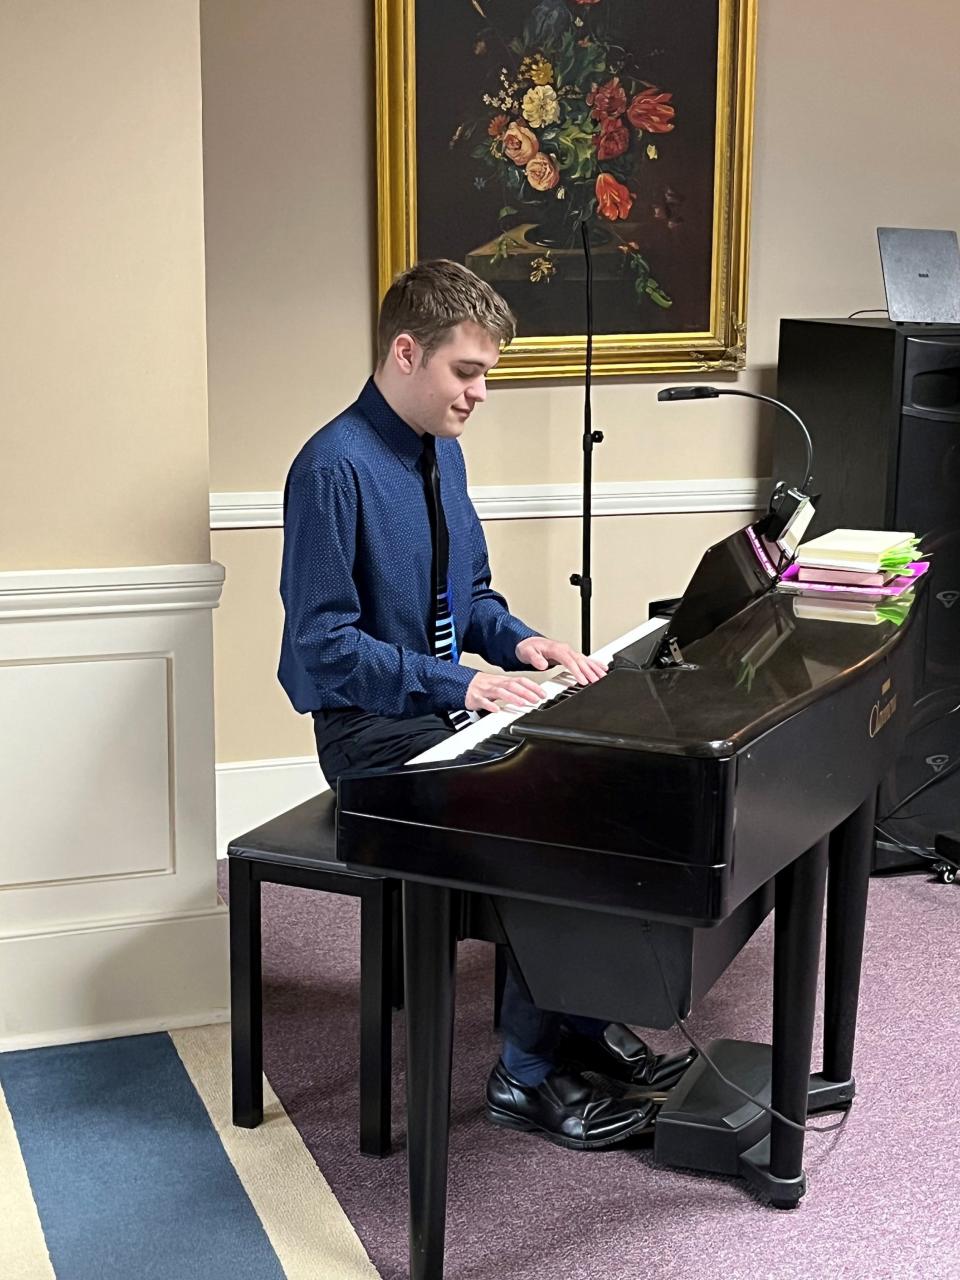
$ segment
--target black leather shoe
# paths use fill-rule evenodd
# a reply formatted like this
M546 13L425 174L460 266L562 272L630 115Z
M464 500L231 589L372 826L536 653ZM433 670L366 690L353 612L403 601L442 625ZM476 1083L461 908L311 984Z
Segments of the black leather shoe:
M564 1025L556 1053L558 1058L582 1071L588 1070L629 1085L636 1094L658 1102L662 1101L696 1058L696 1052L691 1049L675 1054L658 1055L624 1024L609 1023L600 1039L591 1039Z
M622 1100L614 1097L601 1086L594 1085L577 1072L562 1068L552 1071L541 1084L534 1086L525 1085L512 1078L500 1060L488 1079L486 1094L486 1115L494 1124L513 1129L537 1133L553 1143L576 1150L592 1150L612 1146L631 1136L652 1130L656 1106L647 1100Z

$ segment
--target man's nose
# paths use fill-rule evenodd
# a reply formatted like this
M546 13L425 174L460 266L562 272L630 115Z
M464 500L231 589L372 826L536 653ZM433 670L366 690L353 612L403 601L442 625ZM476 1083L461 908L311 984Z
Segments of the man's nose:
M487 395L485 377L481 376L472 383L467 390L468 396L474 401L480 403L485 402Z

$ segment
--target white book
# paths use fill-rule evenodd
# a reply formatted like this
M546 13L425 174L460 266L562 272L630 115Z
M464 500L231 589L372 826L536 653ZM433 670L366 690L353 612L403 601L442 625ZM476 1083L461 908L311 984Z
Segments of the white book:
M844 601L837 601L797 596L794 603L795 617L835 622L854 623L864 625L878 625L885 620L877 610L876 604Z
M802 544L797 553L796 560L800 566L839 569L867 572L878 572L883 558L886 554L911 542L915 536L912 532L899 532L884 530L837 529Z

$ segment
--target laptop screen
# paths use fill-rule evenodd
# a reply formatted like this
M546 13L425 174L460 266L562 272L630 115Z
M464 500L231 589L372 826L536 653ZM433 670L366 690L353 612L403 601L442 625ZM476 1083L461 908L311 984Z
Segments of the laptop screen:
M888 313L891 321L899 323L960 324L960 250L956 232L880 226L877 230Z

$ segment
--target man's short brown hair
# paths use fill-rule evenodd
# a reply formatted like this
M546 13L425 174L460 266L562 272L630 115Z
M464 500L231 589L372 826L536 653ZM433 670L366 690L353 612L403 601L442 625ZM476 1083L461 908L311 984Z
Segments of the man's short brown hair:
M378 365L382 365L389 353L394 340L400 333L408 333L421 345L425 361L443 343L449 330L463 322L473 322L485 330L501 344L509 343L515 335L516 324L514 316L504 299L488 284L463 265L447 259L437 259L418 263L396 276L381 304L378 325Z

